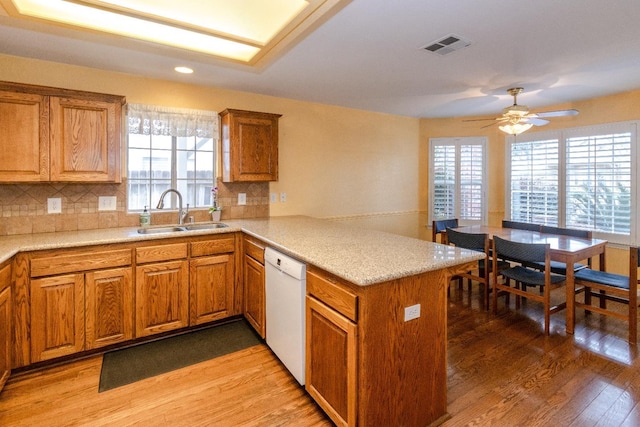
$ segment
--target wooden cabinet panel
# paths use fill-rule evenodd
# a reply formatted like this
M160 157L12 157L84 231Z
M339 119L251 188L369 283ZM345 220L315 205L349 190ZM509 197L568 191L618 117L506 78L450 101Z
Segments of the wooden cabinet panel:
M7 264L0 271L0 392L10 375L11 367L11 356L12 350L11 345L12 341L11 337L12 331L12 305L11 272L11 265Z
M319 405L338 426L355 426L357 410L357 325L312 297L306 296L306 389Z
M189 326L189 294L188 265L186 260L151 264L136 267L136 336L141 337Z
M198 258L190 260L190 325L196 325L228 317L234 314L234 260L233 256L226 254L215 256Z
M93 251L83 250L76 253L64 253L59 251L48 256L34 257L31 261L31 277L38 277L93 270L115 267L131 265L132 260L131 249L118 249L110 251L101 251L97 252Z
M86 348L92 349L132 339L133 335L133 284L131 278L132 274L131 267L127 267L86 273L85 280Z
M49 111L48 98L38 94L28 94L6 91L0 91L0 145L2 149L0 153L0 182L30 182L47 181L49 177Z
M191 249L191 256L195 257L211 255L234 252L235 250L235 240L233 236L229 237L223 237L210 240L206 240L190 243Z
M136 248L136 260L138 264L152 262L173 260L180 259L187 259L187 243L175 243L173 244L165 244Z
M266 338L265 305L265 266L248 255L244 255L244 270L243 274L244 280L244 315L249 322L262 338Z
M35 362L55 358L84 350L84 274L70 274L31 280L31 361Z
M282 115L247 111L227 109L221 113L222 133L222 159L223 169L222 178L224 182L261 181L278 181L278 119Z

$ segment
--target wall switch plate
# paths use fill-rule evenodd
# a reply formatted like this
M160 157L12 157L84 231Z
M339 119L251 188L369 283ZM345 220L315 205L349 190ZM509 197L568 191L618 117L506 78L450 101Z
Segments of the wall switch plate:
M47 199L48 207L48 213L51 214L61 213L61 198L49 198Z
M238 205L246 205L246 193L238 193Z
M117 208L117 197L115 196L99 196L98 211L115 211Z
M408 307L405 307L404 312L404 320L405 322L411 320L416 319L420 317L420 304L416 304Z
M271 193L270 196L270 202L273 203L277 203L278 199L278 197L277 193Z
M284 203L285 201L286 203L287 196L288 195L284 192L281 192L280 195L280 202Z

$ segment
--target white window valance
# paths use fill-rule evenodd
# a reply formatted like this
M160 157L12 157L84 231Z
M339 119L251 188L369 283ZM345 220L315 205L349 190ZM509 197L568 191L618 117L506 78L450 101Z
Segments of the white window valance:
M194 136L201 138L218 138L218 113L213 111L189 109L185 109L139 104L128 104L127 108L128 128L128 132L134 134L175 136L179 137Z

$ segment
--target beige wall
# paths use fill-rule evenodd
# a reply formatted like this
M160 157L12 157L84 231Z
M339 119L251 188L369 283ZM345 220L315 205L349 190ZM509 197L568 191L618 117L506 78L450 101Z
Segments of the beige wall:
M463 118L449 118L445 119L422 119L420 123L420 205L428 212L428 148L429 138L446 137L486 136L489 142L488 155L489 184L488 205L488 225L499 225L504 218L505 208L504 204L505 172L504 168L506 135L494 126L484 129L480 128L491 122L463 122ZM540 131L587 126L599 124L635 120L640 119L640 90L620 94L571 103L547 106L542 110L576 109L580 112L578 116L552 119L550 124L540 128ZM615 247L607 248L607 270L628 274L628 252Z
M237 193L246 191L245 187L227 186L223 219L254 215L258 212L275 216L297 214L328 218L358 226L370 227L411 236L418 236L421 231L418 196L419 190L419 120L223 89L190 85L186 75L184 84L44 61L0 55L0 80L121 95L126 96L127 102L221 111L227 107L283 114L280 123L279 181L269 184L270 189L255 187L256 196L250 203L264 204L266 191L287 194L287 202L267 205L267 209L241 210L235 203ZM126 215L124 204L119 201L119 215L96 212L97 194L121 196L124 192L122 186L91 185L90 191L84 191L83 186L71 186L63 189L63 206L72 206L73 210L64 217L45 214L43 205L47 197L60 196L60 186L44 184L25 192L19 187L0 184L0 192L10 193L15 201L10 207L3 200L3 217L0 223L0 234L10 234L94 227L130 226L136 224L137 216ZM152 215L152 222L171 221L174 216ZM85 192L85 197L73 200L77 192Z

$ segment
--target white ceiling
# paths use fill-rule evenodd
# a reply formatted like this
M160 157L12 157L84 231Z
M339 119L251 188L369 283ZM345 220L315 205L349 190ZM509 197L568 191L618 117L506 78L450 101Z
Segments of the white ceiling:
M195 54L93 34L0 16L0 53L55 61L163 79L173 80L399 115L430 118L497 114L513 100L506 92L509 87L522 86L526 90L517 100L535 110L557 104L591 98L640 88L640 0L628 0L353 0L316 29L261 70L226 65ZM440 56L420 48L451 33L472 41L470 46L446 56ZM196 70L189 76L179 75L172 70L177 65L188 65Z

